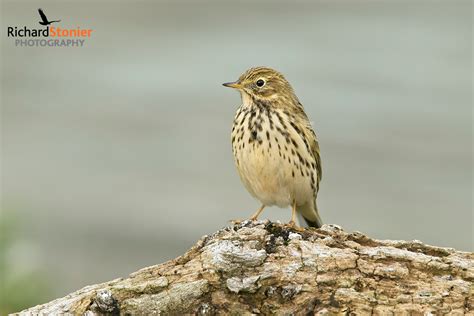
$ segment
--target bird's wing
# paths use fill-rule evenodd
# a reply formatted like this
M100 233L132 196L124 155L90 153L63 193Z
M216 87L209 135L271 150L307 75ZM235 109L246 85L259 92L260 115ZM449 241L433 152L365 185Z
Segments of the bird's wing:
M305 129L306 139L308 140L311 151L315 159L316 166L317 172L317 190L319 190L319 182L321 181L322 177L322 166L321 161L319 144L317 138L317 137L310 123L308 121L309 125Z
M38 9L39 14L41 17L42 21L47 23L48 21L48 20L46 16L41 8Z
M299 107L297 111L297 116L299 116L303 123L304 129L303 128L304 139L306 139L308 143L310 151L313 156L315 160L316 167L317 173L317 177L316 194L319 189L319 184L322 178L322 168L319 145L317 137L307 116L303 109L302 103L299 103Z

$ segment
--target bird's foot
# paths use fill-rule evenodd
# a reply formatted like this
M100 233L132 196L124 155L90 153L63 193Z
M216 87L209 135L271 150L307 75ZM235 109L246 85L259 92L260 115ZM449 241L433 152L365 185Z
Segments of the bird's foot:
M230 223L234 225L240 224L245 220L239 219L232 219L228 221L230 222Z
M295 221L291 220L287 225L291 228L296 231L303 232L305 229L304 228L297 225Z

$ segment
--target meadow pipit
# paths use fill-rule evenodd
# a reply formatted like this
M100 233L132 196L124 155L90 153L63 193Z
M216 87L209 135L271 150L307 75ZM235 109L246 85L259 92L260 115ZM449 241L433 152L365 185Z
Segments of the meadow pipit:
M319 227L323 224L317 210L316 200L322 173L319 145L317 139L302 105L295 94L291 86L281 73L272 69L264 67L256 67L248 70L235 82L225 83L224 86L239 90L242 100L242 105L238 108L233 122L232 135L232 144L236 167L242 181L249 193L259 200L262 204L250 219L255 221L266 206L292 207L291 225L295 225L296 212L300 213L310 227Z

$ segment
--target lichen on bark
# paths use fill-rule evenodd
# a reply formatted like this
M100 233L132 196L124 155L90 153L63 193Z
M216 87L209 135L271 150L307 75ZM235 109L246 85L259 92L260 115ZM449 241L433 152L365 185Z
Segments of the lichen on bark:
M160 314L193 314L202 315L225 314L247 315L254 314L308 314L325 315L344 314L367 315L409 315L440 314L461 315L473 313L474 254L451 249L426 245L418 241L402 241L376 240L357 232L349 233L334 225L325 225L320 229L299 229L267 221L250 222L246 221L222 229L210 236L205 236L183 255L171 261L142 269L125 278L86 287L63 298L22 311L20 315L50 313L95 315L108 314L137 315Z

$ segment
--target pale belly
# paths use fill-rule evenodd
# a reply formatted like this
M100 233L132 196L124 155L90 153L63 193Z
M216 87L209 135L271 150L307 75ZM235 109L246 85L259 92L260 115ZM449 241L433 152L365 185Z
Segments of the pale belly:
M285 207L291 204L292 198L294 194L293 186L288 176L284 163L273 155L263 154L258 149L238 152L239 162L237 169L242 180L248 191L265 205L277 205L280 207Z

